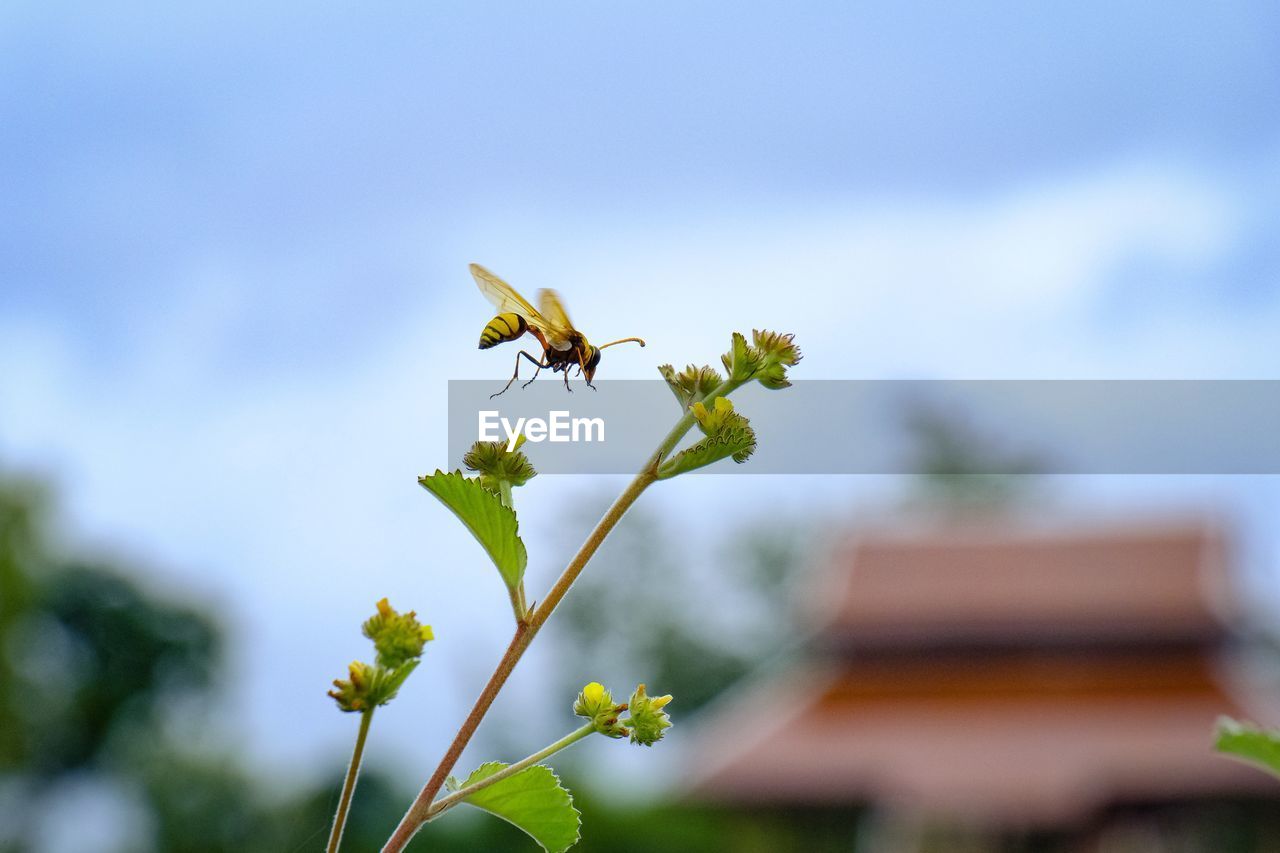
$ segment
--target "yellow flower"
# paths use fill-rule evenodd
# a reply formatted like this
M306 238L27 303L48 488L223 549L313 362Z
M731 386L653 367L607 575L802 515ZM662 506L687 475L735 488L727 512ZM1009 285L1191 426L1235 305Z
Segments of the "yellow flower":
M624 737L629 731L619 723L618 717L626 708L626 704L615 704L610 692L600 682L591 682L583 688L576 700L573 709L576 715L591 720L597 731L613 738Z

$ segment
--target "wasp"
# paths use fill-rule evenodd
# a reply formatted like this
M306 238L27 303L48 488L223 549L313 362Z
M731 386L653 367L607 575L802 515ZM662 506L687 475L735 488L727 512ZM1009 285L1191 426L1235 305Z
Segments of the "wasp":
M521 357L531 362L536 366L534 377L523 383L526 388L537 376L541 369L564 373L565 388L572 392L569 383L570 370L576 367L593 390L592 380L600 361L602 349L626 342L637 342L642 348L646 343L638 337L623 338L597 347L590 344L582 333L573 326L559 296L553 289L538 290L538 309L534 307L507 283L480 265L471 263L470 270L480 290L500 312L485 327L480 338L479 349L487 349L504 342L516 340L527 332L537 339L543 351L540 359L523 350L517 355L513 375L504 388L490 397L495 397L505 392L519 377Z

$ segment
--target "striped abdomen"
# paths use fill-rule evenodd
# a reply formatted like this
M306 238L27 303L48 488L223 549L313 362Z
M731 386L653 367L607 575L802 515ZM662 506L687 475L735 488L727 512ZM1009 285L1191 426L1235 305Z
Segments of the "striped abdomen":
M487 349L501 343L517 339L529 329L525 318L513 312L507 312L496 316L485 327L480 338L479 349Z

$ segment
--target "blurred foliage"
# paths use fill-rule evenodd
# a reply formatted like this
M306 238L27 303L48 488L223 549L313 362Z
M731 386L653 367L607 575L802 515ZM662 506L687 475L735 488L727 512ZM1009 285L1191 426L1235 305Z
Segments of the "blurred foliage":
M794 645L797 626L789 614L793 595L808 564L806 528L790 520L774 519L737 530L719 552L700 549L691 553L653 510L637 505L600 548L595 565L581 576L547 628L554 638L564 692L575 692L585 679L619 684L640 681L677 698L671 710L683 717L706 705L763 661ZM587 511L564 526L574 532L588 529L600 513ZM602 509L604 503L586 499L578 504Z
M1006 509L1031 495L1040 482L1039 476L1044 470L1043 461L1035 454L1002 446L998 436L985 432L956 412L946 411L934 405L910 405L905 413L904 426L913 445L912 470L916 472L914 502L925 508L952 513L987 512Z
M322 849L339 792L345 756L335 755L330 770L315 780L291 780L288 790L253 774L235 755L234 744L174 734L221 704L223 641L216 620L193 604L166 600L131 579L130 567L68 557L55 548L49 497L34 484L0 477L0 852L42 853L51 849L41 835L64 787L87 778L135 803L144 818L120 844L92 848L181 853L271 853ZM678 697L679 712L691 712L795 640L803 624L771 607L805 584L799 573L808 561L809 527L775 518L734 533L727 549L691 549L644 509L634 510L603 550L599 571L586 573L558 618L558 645L572 647L561 670L577 690L587 674L620 683L641 677ZM583 813L583 853L853 851L963 850L1020 853L1096 850L1226 853L1280 850L1280 821L1271 802L1202 803L1112 811L1068 832L1037 834L975 833L951 827L920 826L853 808L797 809L775 806L736 810L705 805L619 806L569 767L559 768ZM350 851L378 850L412 798L413 789L370 767L362 774L343 845ZM459 813L428 827L409 849L518 851L532 849L520 830L485 815Z
M29 780L37 782L100 762L125 727L151 728L159 710L186 692L208 689L219 644L212 623L191 609L152 601L110 567L84 564L57 557L48 544L43 496L29 484L0 482L0 572L5 582L0 610L0 674L0 770L7 772L20 767Z
M284 794L250 772L234 755L233 744L195 743L173 734L172 718L218 706L223 638L215 620L191 605L164 600L130 579L128 567L67 558L54 545L49 497L33 483L0 478L0 758L0 851L44 851L41 817L57 809L60 786L88 778L136 803L143 813L142 838L128 837L116 849L196 853L322 850L342 779L341 755L321 779ZM750 826L730 812L664 806L646 810L621 809L594 798L586 781L572 784L587 827L577 851L654 851L848 849L846 844L801 847L812 831L779 818L753 818ZM655 652L660 676L685 685L693 704L712 697L729 673L744 672L751 663L748 654L718 650L718 658L732 662L726 670L679 653L688 634L673 617L637 654L642 661ZM344 850L379 850L412 798L412 790L373 768L363 772L344 838ZM429 827L409 847L442 851L527 850L531 845L518 829L482 815L458 814ZM769 559L739 564L740 571L780 583L784 548ZM642 522L622 547L637 552L653 529ZM722 673L708 686L699 685L708 672ZM717 648L713 638L704 638L705 648Z
M229 754L230 747L201 751L166 732L177 708L214 708L222 640L214 620L192 606L161 599L127 578L125 569L97 561L82 561L59 554L50 531L50 504L46 493L33 483L0 477L0 755L0 790L5 794L0 850L25 851L46 849L40 835L43 818L56 809L64 785L93 779L103 790L120 792L141 805L148 839L124 839L126 848L187 853L313 849L322 847L342 773L339 765L317 791L280 798L257 783ZM366 773L348 832L351 850L378 849L410 798L375 773Z
M1218 751L1254 765L1268 772L1274 776L1280 777L1280 730L1263 728L1251 723L1239 721L1223 715L1217 722L1215 733L1215 747Z

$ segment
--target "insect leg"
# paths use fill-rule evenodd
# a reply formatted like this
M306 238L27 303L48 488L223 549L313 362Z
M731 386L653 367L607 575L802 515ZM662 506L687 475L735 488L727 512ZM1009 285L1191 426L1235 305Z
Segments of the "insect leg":
M534 363L539 368L535 372L534 377L536 378L537 372L542 368L550 366L535 358L527 352L523 350L516 356L515 369L511 378L502 390L490 396L491 399L504 393L508 390L511 384L518 379L518 374L521 356Z
M534 381L542 368L551 366L548 364L534 360L527 352L522 351L521 354L535 363L536 366L535 373L531 379L523 383L522 384L522 389L525 388ZM517 362L517 369L518 367L518 360Z

